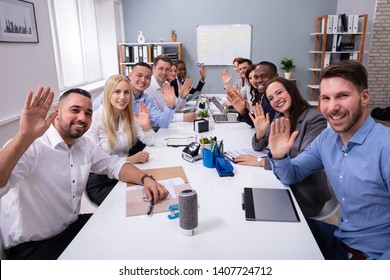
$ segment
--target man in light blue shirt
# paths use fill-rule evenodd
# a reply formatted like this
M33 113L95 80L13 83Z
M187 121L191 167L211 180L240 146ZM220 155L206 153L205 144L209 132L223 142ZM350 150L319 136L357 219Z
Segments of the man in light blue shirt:
M134 111L137 115L139 111L139 105L142 101L150 111L150 118L152 122L152 126L156 127L167 128L173 119L175 111L175 106L170 107L166 104L164 104L163 109L160 109L155 102L152 96L144 92L150 85L152 76L152 68L149 64L142 62L135 64L129 77L130 77L131 88L133 97L133 103Z
M355 61L342 61L329 67L321 74L320 93L320 109L332 128L325 130L299 155L291 160L287 155L296 137L298 132L290 133L290 125L288 119L283 118L272 123L269 141L271 163L275 174L284 184L288 185L298 182L310 174L324 168L341 208L341 215L339 223L339 227L312 220L308 220L309 225L323 254L326 259L390 259L390 141L390 129L380 124L376 123L368 113L367 108L370 98L370 94L368 90L367 71L361 64Z

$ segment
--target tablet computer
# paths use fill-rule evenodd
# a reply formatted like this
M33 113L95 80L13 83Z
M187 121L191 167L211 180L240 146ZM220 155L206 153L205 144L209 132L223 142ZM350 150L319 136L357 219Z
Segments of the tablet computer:
M288 189L253 188L244 188L243 199L243 206L245 210L245 218L249 221L270 221L293 222L299 222L300 220L290 192Z

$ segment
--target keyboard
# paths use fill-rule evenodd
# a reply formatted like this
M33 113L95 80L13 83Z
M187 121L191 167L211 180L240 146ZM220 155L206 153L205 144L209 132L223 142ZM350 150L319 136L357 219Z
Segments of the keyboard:
M227 115L217 114L219 115L215 115L213 116L215 121L218 122L225 122L229 121L228 117Z
M213 97L209 100L220 110L223 114L225 107L229 113L239 113L231 106L225 106L221 103L217 97Z

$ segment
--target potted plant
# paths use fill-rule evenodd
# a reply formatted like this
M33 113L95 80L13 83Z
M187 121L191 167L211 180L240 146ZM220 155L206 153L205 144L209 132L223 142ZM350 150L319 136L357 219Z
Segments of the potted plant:
M177 34L174 28L173 30L172 28L171 32L171 36L170 34L171 38L171 42L177 42Z
M296 67L294 63L294 59L287 58L283 58L280 63L281 63L282 67L280 68L285 71L285 78L287 79L291 79L291 70L295 68Z
M204 110L198 110L197 115L197 116L201 118L206 118L206 120L209 116L209 113L207 109L202 109Z

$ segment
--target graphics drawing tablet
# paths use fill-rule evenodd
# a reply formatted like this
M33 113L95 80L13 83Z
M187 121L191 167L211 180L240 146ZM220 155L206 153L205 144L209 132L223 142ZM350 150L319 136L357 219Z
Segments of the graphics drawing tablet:
M299 222L300 220L292 198L291 193L288 189L253 188L244 188L243 201L243 206L245 209L245 219L251 221L269 221L292 222Z

